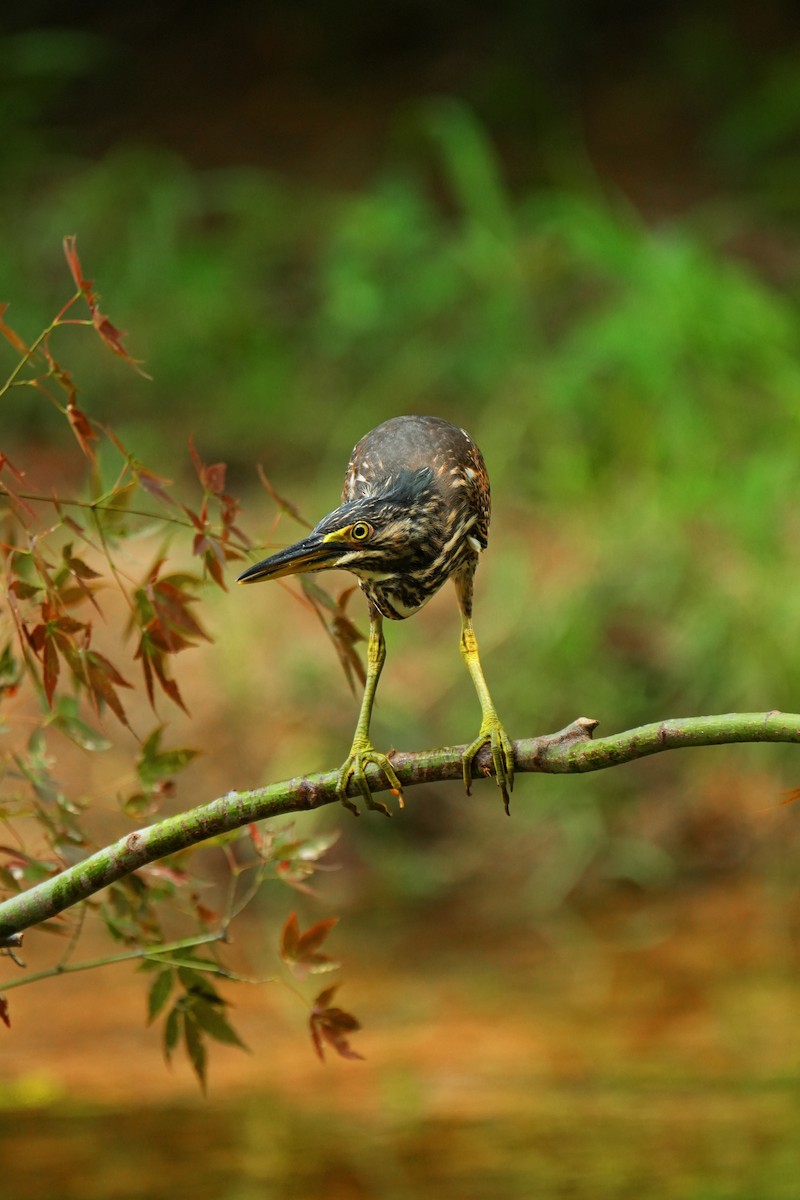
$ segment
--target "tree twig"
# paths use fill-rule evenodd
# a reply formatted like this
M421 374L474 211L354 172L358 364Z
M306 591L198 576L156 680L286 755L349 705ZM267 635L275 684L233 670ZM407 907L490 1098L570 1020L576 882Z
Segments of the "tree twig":
M253 790L233 791L211 802L133 832L53 877L0 903L0 948L19 946L21 931L55 916L143 866L218 835L254 822L286 814L313 810L336 801L337 770L287 780ZM561 774L597 771L670 749L750 742L800 742L800 715L774 711L758 713L739 713L666 720L596 740L591 737L599 722L581 717L557 733L515 742L515 771ZM392 763L403 787L462 778L462 746L392 755ZM371 764L365 773L373 793L389 790L386 781L377 767ZM491 775L491 755L486 747L475 757L474 777Z
M3 983L3 992L62 975L72 974L139 959L143 960L162 961L169 964L171 955L179 951L226 940L227 927L204 934L195 935L172 942L153 946L148 945L136 947L123 953L77 962L61 962L51 967ZM217 974L226 975L231 978L238 978L235 974L208 961L192 965Z

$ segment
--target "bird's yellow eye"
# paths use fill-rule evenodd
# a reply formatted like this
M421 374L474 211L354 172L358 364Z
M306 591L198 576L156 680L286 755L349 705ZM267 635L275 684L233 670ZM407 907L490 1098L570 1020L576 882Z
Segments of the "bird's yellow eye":
M366 540L371 536L373 529L367 522L359 521L352 526L350 533L352 538L357 541L362 541Z

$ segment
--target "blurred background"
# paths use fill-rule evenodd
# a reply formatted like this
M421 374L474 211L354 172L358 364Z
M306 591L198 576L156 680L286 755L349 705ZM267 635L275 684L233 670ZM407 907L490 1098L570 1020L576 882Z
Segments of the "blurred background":
M106 422L154 471L190 478L189 434L206 461L224 459L255 539L290 542L299 532L259 488L256 466L313 522L335 505L352 444L379 421L403 412L434 412L468 428L484 451L493 484L492 544L477 578L476 627L492 695L512 737L553 731L581 714L598 718L605 734L669 716L798 708L800 617L798 582L800 15L791 0L746 4L669 0L664 4L362 0L208 4L161 0L122 6L32 0L1 18L1 293L15 329L33 339L71 293L59 243L71 233L113 319L153 378L147 383L81 337L58 342L89 414ZM586 777L520 777L508 822L492 784L416 789L395 821L330 812L303 819L302 833L342 830L313 898L272 891L240 935L253 975L273 972L276 932L294 907L305 924L339 913L331 948L347 967L340 999L366 1026L353 1040L366 1062L317 1064L305 1042L303 1006L280 986L235 988L233 1022L253 1051L217 1050L205 1101L182 1063L167 1072L145 1017L142 981L122 967L16 992L0 1070L0 1145L13 1197L110 1197L422 1197L794 1198L800 1165L798 809L780 802L800 781L797 750L763 745L685 751ZM176 723L175 741L204 747L204 758L183 777L175 807L342 761L358 711L321 625L280 586L210 597L202 617L216 641L180 664L193 721ZM458 612L449 587L412 621L392 626L373 730L376 746L408 749L471 740L478 704L458 653ZM57 414L23 388L3 410L3 449L69 483ZM109 838L127 829L110 793L127 745L79 768ZM45 935L30 934L25 956L35 967L55 954ZM348 611L365 628L364 605L355 596Z

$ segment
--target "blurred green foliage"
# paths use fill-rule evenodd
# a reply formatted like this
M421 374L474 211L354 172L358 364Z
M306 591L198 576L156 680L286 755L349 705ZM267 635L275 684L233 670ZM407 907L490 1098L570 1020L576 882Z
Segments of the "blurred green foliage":
M31 339L51 320L71 290L59 243L71 233L108 313L154 378L147 383L99 348L92 330L58 330L53 349L79 382L81 407L107 422L149 467L181 482L191 433L205 462L224 459L249 532L289 542L298 531L257 488L256 462L310 520L335 505L350 446L369 428L400 411L435 412L469 427L486 454L495 496L491 546L476 580L476 627L492 696L512 737L553 730L580 714L601 718L601 733L701 711L797 709L800 678L797 481L800 410L796 215L800 198L798 76L789 48L743 72L752 49L702 4L673 5L657 38L621 92L656 118L678 93L704 170L719 183L679 217L650 223L599 181L566 142L561 97L594 54L617 64L614 21L593 27L594 8L515 0L503 51L473 73L474 109L446 97L407 106L383 169L360 191L345 192L246 167L199 171L163 149L128 143L90 158L58 105L120 48L78 31L35 30L0 41L2 300L11 325ZM185 1111L136 1112L134 1097L160 1095L137 1047L107 1129L68 1106L53 1081L63 1046L51 1046L43 1083L34 1056L0 1102L36 1108L7 1122L21 1191L108 1195L124 1177L152 1195L175 1194L175 1171L218 1194L337 1194L537 1195L780 1198L796 1194L796 992L798 808L777 803L800 779L796 749L763 745L687 751L584 777L520 776L507 822L492 783L416 789L394 822L330 811L300 818L304 834L342 829L318 896L297 895L302 924L340 911L336 953L360 979L349 989L376 1077L357 1075L358 1109L348 1107L342 1075L329 1071L282 1094L197 1120ZM178 743L204 747L172 804L194 804L230 789L338 764L349 746L357 709L322 628L278 588L210 596L201 620L217 640L180 661L193 719L170 722ZM469 740L477 731L478 707L458 653L457 609L447 588L418 618L387 628L388 655L373 726L376 746L407 748ZM70 489L62 420L34 391L16 388L3 412L0 450L21 464L54 466L58 489ZM351 29L406 10L409 41L461 17L455 5L367 7L324 3L338 71L359 70ZM105 841L130 746L111 718L78 775ZM271 1074L291 1059L282 1019L265 1054L260 1000L251 1043ZM268 973L278 901L266 887L253 957ZM43 763L59 756L64 706L35 748ZM363 72L382 73L374 36ZM789 0L777 0L754 17L768 22ZM0 341L0 374L14 360ZM662 152L654 137L642 170ZM92 1078L80 1062L77 1093ZM364 622L358 595L347 611Z
M495 700L512 735L555 727L581 713L601 717L606 730L703 710L795 708L800 668L800 614L796 602L796 461L800 428L797 296L726 251L748 216L729 201L652 228L598 185L509 190L487 134L466 108L453 100L435 100L414 110L412 147L359 195L321 192L251 168L197 172L165 152L126 146L94 162L64 155L34 162L21 156L0 197L2 226L13 232L0 259L0 295L13 303L7 318L26 337L36 334L64 298L60 237L77 233L81 255L135 356L145 359L152 385L97 359L94 345L64 344L64 361L83 381L83 406L112 425L154 469L175 474L181 443L192 432L207 459L224 456L244 481L261 460L277 486L314 518L335 502L349 448L366 429L402 411L433 411L470 427L488 459L495 495L494 550L479 580L478 631ZM559 840L558 880L539 872L540 896L563 898L600 856L613 875L660 880L664 863L633 838L611 838L603 804L642 787L643 773L614 773L576 786L571 780L520 781L540 796L516 806L535 839L548 827ZM419 691L382 696L382 721L397 745L471 737L474 703L449 626L431 646L428 634L392 630L389 655L424 656L434 685L427 709L419 710ZM768 84L716 127L718 144L757 158L786 133L787 114L775 112L775 88ZM31 397L19 396L3 420L6 438L47 442L49 414ZM431 895L453 883L453 869L427 871L420 857L396 872L399 888ZM297 703L313 726L310 693L332 685L312 665ZM678 791L696 780L694 761L665 769ZM760 762L788 761L786 753L759 748ZM337 725L323 749L345 744ZM772 133L752 115L773 112Z

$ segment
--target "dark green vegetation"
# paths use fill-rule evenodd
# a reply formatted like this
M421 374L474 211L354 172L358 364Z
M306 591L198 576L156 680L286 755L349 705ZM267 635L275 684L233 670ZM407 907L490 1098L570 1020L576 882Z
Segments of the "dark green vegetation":
M104 1200L110 1193L122 1200L171 1200L190 1177L198 1200L258 1200L266 1194L277 1200L351 1200L375 1196L404 1200L452 1195L469 1200L501 1195L508 1200L592 1200L599 1196L647 1200L794 1200L797 1175L797 1095L788 1087L716 1089L699 1097L693 1089L631 1088L623 1085L607 1090L568 1086L547 1092L501 1123L433 1118L423 1124L401 1112L379 1122L361 1120L356 1138L351 1123L318 1108L294 1113L267 1101L204 1108L156 1108L51 1115L42 1138L42 1112L14 1114L14 1138L0 1133L0 1147L11 1164L24 1146L27 1159L13 1173L23 1195L36 1196L57 1193L66 1200ZM197 1173L198 1147L203 1147L203 1171Z
M6 128L0 290L15 329L35 337L65 299L61 237L75 233L86 270L153 382L127 371L82 331L60 331L58 349L81 384L81 403L154 468L179 481L192 472L186 445L191 432L206 463L225 458L254 536L288 543L297 533L258 488L255 463L312 521L335 505L350 447L365 430L401 411L433 412L468 426L488 461L495 501L490 550L478 574L476 614L487 680L512 737L553 730L581 714L601 720L600 733L701 712L797 710L800 666L798 206L796 68L781 45L739 86L749 45L699 17L663 43L673 63L615 111L646 125L670 91L713 89L695 138L704 178L687 182L683 202L640 212L589 164L544 104L548 152L530 169L524 137L528 112L504 115L479 99L410 99L367 178L348 188L252 165L199 165L139 138L92 155L56 128L50 86L80 86L105 52L102 44L34 33L7 58L2 81ZM345 918L332 939L348 970L345 999L366 1025L355 1044L379 1064L396 1028L410 1041L432 1029L427 1072L381 1079L372 1098L376 1124L316 1110L311 1084L271 1141L269 1107L230 1109L216 1119L222 1166L208 1129L184 1113L168 1146L205 1144L217 1196L238 1171L242 1197L319 1156L320 1166L286 1195L355 1195L501 1195L666 1197L670 1200L776 1200L796 1193L797 1043L788 975L797 970L797 808L778 804L800 781L800 761L793 747L726 747L681 752L587 777L519 779L509 825L486 783L467 802L457 785L416 794L395 821L346 821L320 901L270 894L265 902L269 945L295 902L304 928L335 910ZM341 762L355 715L338 663L315 619L277 587L268 596L210 595L201 615L216 644L187 654L180 678L196 723L179 725L168 745L204 746L173 806ZM465 740L478 714L458 653L456 605L449 595L394 630L374 729L376 744L411 749ZM560 1015L564 988L542 974L553 960L584 972L588 1003L542 1029L550 1053L583 1060L589 1083L561 1082L538 1095L538 1067L508 1086L511 1114L467 1071L463 1115L458 1056L479 1061L486 1028L536 1026L542 999ZM3 409L1 447L70 493L71 469L58 417L34 392L17 391ZM592 1043L593 997L613 1008L615 975L626 955L638 959L649 1037L633 1021L610 1053ZM77 795L92 794L106 838L121 836L118 777L132 749L109 715L110 766L70 766ZM39 1172L43 1124L60 1173L83 1117L50 1112L5 1124ZM709 999L702 986L703 963L715 960L723 927L734 942L772 943L771 959L729 960L730 993ZM711 888L723 899L689 960L661 969L686 943L676 904L701 910ZM677 1062L665 1050L652 1091L643 1065L661 1051L659 1019L687 1023ZM140 1113L134 1099L119 1123L150 1148L163 1114ZM81 1195L108 1194L94 1141L82 1160ZM657 184L666 143L655 132L636 171ZM485 1022L463 1031L441 1015L455 994ZM370 1013L360 1001L361 972L374 969L381 982ZM744 885L760 895L749 918L724 900ZM369 1135L403 1168L386 1182ZM91 1132L125 1176L102 1119ZM692 1023L701 1009L709 1051L696 1055ZM258 1055L271 1035L253 1022L245 1038ZM302 1010L287 1025L305 1056ZM22 1074L39 1068L34 1031ZM622 907L613 936L596 921ZM47 752L63 755L57 731L47 731ZM161 534L152 530L141 557L151 558ZM0 345L3 377L14 358ZM358 596L347 611L364 625Z

